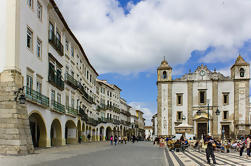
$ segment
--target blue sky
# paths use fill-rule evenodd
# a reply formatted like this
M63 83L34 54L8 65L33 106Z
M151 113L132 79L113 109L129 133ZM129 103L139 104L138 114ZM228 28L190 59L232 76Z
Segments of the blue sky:
M210 70L216 69L225 75L229 75L231 67L238 55L240 53L247 62L251 63L251 14L250 10L251 6L251 0L245 0L239 1L233 0L223 1L215 0L143 0L74 0L74 2L67 0L55 0L63 14L70 27L82 45L90 62L98 72L100 74L99 78L104 79L111 83L118 85L122 90L121 95L127 102L145 112L145 117L149 126L151 117L157 111L156 102L157 95L156 78L156 70L164 56L173 68L173 78L177 78L186 73L191 69L193 71L202 63L208 66Z

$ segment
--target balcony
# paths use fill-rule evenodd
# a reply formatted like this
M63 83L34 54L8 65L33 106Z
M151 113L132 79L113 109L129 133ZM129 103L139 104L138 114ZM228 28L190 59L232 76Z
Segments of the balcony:
M77 116L78 112L77 110L72 107L66 106L67 113L74 116Z
M67 73L65 73L65 82L73 88L76 89L78 87L78 83L77 80L74 79L74 77Z
M55 100L51 100L51 108L55 111L61 113L65 113L65 106L60 103L56 102Z
M79 107L79 114L82 118L82 120L87 121L88 120L88 116L81 107L80 109Z
M131 125L131 122L126 121L126 125L129 126Z
M36 91L31 89L27 87L25 87L25 95L26 99L30 101L45 107L49 107L49 98Z
M83 85L79 82L77 82L77 90L82 94L86 93L84 88Z
M54 33L50 33L49 31L49 42L57 52L58 52L60 56L63 56L64 54L64 48L61 42L56 36Z
M120 124L120 120L114 119L113 120L113 124L118 125Z
M99 121L92 118L88 118L87 122L85 123L92 125L93 126L97 126L99 123Z
M96 104L95 103L92 97L88 95L86 91L84 91L83 96L86 100L87 101L92 104Z
M56 73L54 70L49 68L48 82L50 83L57 88L62 91L63 89L64 91L64 81L62 80L62 76L57 74Z

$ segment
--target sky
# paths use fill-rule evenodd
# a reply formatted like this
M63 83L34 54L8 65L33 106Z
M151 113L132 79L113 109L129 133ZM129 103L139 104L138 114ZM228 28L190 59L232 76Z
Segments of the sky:
M164 56L173 69L173 78L180 77L191 69L193 71L201 64L207 65L209 69L214 70L214 68L226 76L230 75L230 68L239 54L248 62L251 63L251 0L245 0L151 0L55 0L59 7L69 26L82 45L91 63L100 75L98 79L105 79L110 83L118 85L122 90L121 95L130 105L142 110L146 119L146 125L150 125L151 118L157 111L157 88L156 84L157 74L157 68L160 64Z

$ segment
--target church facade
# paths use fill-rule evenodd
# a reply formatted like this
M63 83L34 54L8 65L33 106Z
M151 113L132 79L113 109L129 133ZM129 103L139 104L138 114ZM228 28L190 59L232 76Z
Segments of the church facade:
M250 64L245 61L240 55L231 68L231 76L227 77L215 70L211 71L204 65L198 66L194 72L189 71L189 73L184 75L180 78L172 79L172 67L164 60L158 68L157 71L157 86L158 90L157 103L157 136L171 136L177 134L188 134L193 135L197 138L200 138L204 135L209 134L219 138L228 138L248 134L250 133L251 125L249 93L250 87L249 83L250 77Z

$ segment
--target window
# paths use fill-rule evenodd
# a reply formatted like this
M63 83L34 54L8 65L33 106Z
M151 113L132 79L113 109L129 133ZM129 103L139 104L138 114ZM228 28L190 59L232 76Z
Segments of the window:
M69 97L70 96L66 95L66 103L65 104L67 108L69 105Z
M54 101L55 101L55 91L53 90L51 90L51 100Z
M165 70L163 73L163 79L166 79L167 78L167 74Z
M60 103L61 103L61 94L59 93L57 93L57 102Z
M36 91L40 93L41 95L42 91L42 80L41 79L37 77L37 86Z
M228 119L228 111L223 111L223 119Z
M61 42L61 36L59 32L57 31L56 35L57 41L57 42Z
M74 98L72 96L71 103L72 108L74 108Z
M42 44L41 40L37 39L37 57L41 58L42 48Z
M181 106L182 104L183 106L183 94L178 94L176 95L177 97L177 105Z
M229 94L227 93L223 93L223 103L224 105L228 105L229 103Z
M27 80L26 84L27 88L32 89L33 87L33 80L32 76L28 75L27 74L27 78L26 82Z
M37 2L37 16L41 21L42 19L42 6L38 0Z
M206 92L204 91L199 91L199 104L206 104Z
M29 7L33 9L33 0L27 0L27 3Z
M74 49L75 48L71 47L71 56L74 57Z
M240 70L240 77L244 77L245 75L245 71L242 67Z
M49 40L53 40L54 32L54 27L52 23L50 21L49 26Z
M67 52L69 49L69 43L67 39L65 44L66 48Z
M32 50L33 40L33 33L28 27L27 30L27 47L31 50Z

